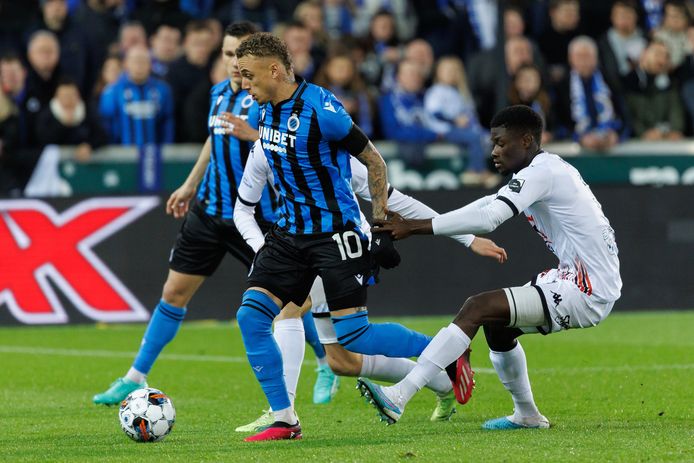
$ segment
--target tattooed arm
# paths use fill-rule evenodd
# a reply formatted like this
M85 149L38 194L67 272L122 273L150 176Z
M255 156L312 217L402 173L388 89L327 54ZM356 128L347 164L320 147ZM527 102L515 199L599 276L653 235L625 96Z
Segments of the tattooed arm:
M388 191L387 172L387 168L384 160L371 141L369 141L361 152L355 156L361 163L365 165L368 171L368 183L372 206L372 215L374 219L385 219L387 208Z

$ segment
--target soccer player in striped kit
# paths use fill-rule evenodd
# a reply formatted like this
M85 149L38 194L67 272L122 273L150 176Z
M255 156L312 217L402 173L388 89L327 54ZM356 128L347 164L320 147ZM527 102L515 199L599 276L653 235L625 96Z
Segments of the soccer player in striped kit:
M210 92L209 134L196 163L184 184L169 197L166 207L167 212L177 218L185 217L170 256L170 270L163 289L162 298L155 309L135 360L126 375L114 381L108 390L94 396L93 401L98 404L117 404L131 392L146 385L146 377L160 352L175 336L186 313L186 306L205 279L213 274L226 253L230 253L246 267L250 267L254 253L233 225L233 207L236 200L237 190L253 141L257 139L258 106L247 92L240 88L241 79L236 64L235 52L241 40L258 30L250 22L238 22L226 28L222 52L229 79L214 86ZM266 229L275 220L276 198L265 188L257 209L256 217L262 228ZM312 318L308 318L306 326L307 337L319 359L323 358L326 366L319 374L334 376L327 366L324 350L319 341ZM275 334L281 336L282 329L279 324Z
M399 357L417 356L429 342L429 337L393 323L370 324L366 307L366 290L371 270L371 253L380 265L386 268L395 267L400 259L387 234L375 236L370 250L367 237L360 227L359 209L350 185L350 156L354 156L367 167L373 217L380 220L386 217L387 183L385 163L375 147L352 120L339 101L327 90L295 76L286 46L280 39L268 33L257 33L245 40L236 50L243 86L259 102L261 114L259 126L260 139L272 171L280 198L278 220L266 235L265 243L256 255L237 317L249 361L273 410L275 422L264 431L245 440L252 441L301 438L302 432L284 381L281 353L271 334L272 321L289 301L301 306L306 299L316 276L321 276L336 332L341 344L354 352ZM383 339L398 339L384 349Z

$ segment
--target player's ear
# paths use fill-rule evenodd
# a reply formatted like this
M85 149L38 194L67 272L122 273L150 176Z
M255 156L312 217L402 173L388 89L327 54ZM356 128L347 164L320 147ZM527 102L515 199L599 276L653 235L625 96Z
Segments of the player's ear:
M534 139L533 135L529 132L525 132L522 136L521 138L521 142L524 149L528 149L532 144L534 140Z

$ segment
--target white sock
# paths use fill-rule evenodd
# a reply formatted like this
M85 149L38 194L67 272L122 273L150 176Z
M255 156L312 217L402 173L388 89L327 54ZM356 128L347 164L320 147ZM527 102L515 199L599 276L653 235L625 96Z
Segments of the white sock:
M126 374L125 377L130 380L141 384L145 382L147 377L147 375L139 371L132 367L131 367Z
M383 381L395 383L403 379L414 367L416 363L410 359L404 358L387 357L380 355L362 355L362 366L360 376L379 381Z
M470 345L471 339L456 325L452 323L450 325L440 330L418 358L417 364L409 374L398 384L403 405L423 387L429 383L449 365L459 358Z
M380 355L362 355L362 366L360 375L375 380L395 383L402 380L416 366L416 362L406 358L397 358L387 357ZM446 394L452 389L452 385L445 371L438 374L426 386L438 394Z
M273 411L275 421L279 421L293 425L298 423L298 419L294 411L293 407L289 407L278 411Z
M539 411L534 402L533 395L531 389L527 370L526 355L519 341L516 346L511 350L507 352L500 352L490 351L490 359L500 379L504 386L512 395L515 411L513 415L523 417L533 417L539 415Z
M304 358L305 348L304 329L302 320L298 318L281 319L275 322L273 335L281 352L283 363L285 381L290 400L292 404L294 403L301 366Z
M320 358L316 357L316 360L319 368L329 364L328 363L327 356L325 356Z

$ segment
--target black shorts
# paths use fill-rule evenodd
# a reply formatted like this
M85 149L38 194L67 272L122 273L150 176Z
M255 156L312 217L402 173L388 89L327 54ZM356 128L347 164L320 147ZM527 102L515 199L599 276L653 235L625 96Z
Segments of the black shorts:
M180 229L170 255L169 264L170 269L184 274L210 276L214 273L226 253L230 253L249 269L255 255L252 248L247 244L236 228L232 219L225 219L207 214L200 203L196 200L192 205L190 210L186 215Z
M371 275L371 263L367 237L361 233L354 231L308 235L293 235L275 226L267 233L265 244L257 253L248 278L248 286L258 286L269 290L285 304L290 301L302 306L317 275L322 277L328 308L333 311L348 308L364 306L366 302L366 288Z

